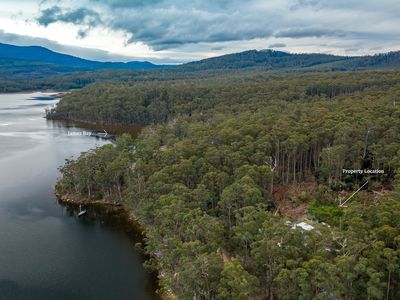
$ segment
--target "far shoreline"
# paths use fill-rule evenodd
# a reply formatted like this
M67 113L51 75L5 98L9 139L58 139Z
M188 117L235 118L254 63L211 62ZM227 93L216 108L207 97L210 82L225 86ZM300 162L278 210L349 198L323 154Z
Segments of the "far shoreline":
M54 90L51 89L47 90L31 90L12 92L0 92L0 95L15 94L25 94L42 93L50 93L61 94L65 94L71 92L68 90L63 91L61 90Z

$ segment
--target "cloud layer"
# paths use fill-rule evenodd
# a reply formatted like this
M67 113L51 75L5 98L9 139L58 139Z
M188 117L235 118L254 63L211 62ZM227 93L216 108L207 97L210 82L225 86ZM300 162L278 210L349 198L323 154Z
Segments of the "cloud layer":
M143 58L135 57L131 57L120 55L114 54L103 50L87 48L81 47L71 46L60 44L54 41L43 38L37 38L29 36L6 33L5 31L0 29L0 42L19 46L23 46L38 45L49 49L57 52L71 55L91 60L102 61L112 61L125 62L135 60L143 60ZM153 61L162 63L163 61L159 61L156 59Z
M130 46L141 45L148 48L151 57L168 58L183 61L255 48L260 49L269 47L280 48L294 52L319 52L354 55L384 51L400 49L400 17L400 1L394 0L265 0L125 0L24 0L24 2L37 3L37 10L29 20L44 28L52 28L56 26L64 26L70 30L75 30L75 38L82 41L97 40L101 31L101 37L120 35L123 40L119 43ZM104 48L109 49L113 46L104 44Z
M275 44L288 43L278 39L328 38L346 40L356 40L359 46L364 40L366 44L380 35L386 35L392 31L397 43L399 38L394 32L400 25L397 14L393 14L394 9L400 13L400 5L398 0L382 0L378 2L370 0L340 0L336 1L320 0L284 0L276 1L254 0L243 1L235 0L135 0L131 1L115 0L84 0L79 3L69 2L69 6L60 7L60 3L53 4L48 0L36 21L45 26L57 22L81 25L81 37L84 37L91 28L102 26L126 33L128 43L142 42L156 50L176 49L185 45L206 43L211 44L262 39L276 39Z

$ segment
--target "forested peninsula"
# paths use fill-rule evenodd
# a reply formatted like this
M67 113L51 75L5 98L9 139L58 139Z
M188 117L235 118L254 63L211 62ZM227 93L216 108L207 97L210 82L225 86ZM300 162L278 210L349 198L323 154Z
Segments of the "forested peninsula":
M236 72L216 77L201 76L134 81L96 83L70 93L61 100L54 114L48 117L76 120L99 124L146 124L138 138L123 134L115 142L82 154L77 160L69 160L61 169L62 176L57 183L56 192L62 198L77 198L85 202L100 200L119 204L135 214L146 232L144 248L151 258L147 263L148 267L158 270L162 295L184 299L400 299L400 120L400 71L377 71L298 73ZM343 170L382 170L378 172L347 172Z

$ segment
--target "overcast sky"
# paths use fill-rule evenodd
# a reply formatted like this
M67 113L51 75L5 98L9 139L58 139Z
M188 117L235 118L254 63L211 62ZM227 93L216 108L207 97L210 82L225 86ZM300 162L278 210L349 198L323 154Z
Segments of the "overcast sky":
M21 45L41 45L57 51L91 59L107 61L150 60L157 63L168 63L190 61L223 54L253 49L264 49L269 48L291 52L316 52L349 55L357 55L400 50L400 0L187 0L17 0L0 0L0 42Z

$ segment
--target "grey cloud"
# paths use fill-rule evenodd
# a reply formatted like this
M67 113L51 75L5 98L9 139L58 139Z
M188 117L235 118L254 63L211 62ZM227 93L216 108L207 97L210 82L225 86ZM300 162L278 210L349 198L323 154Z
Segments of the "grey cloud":
M318 28L290 28L292 29L288 29L282 30L280 31L275 34L275 37L286 38L292 38L294 39L310 37L343 37L347 34L341 30L322 29Z
M161 50L175 48L185 44L210 43L246 40L269 37L273 34L264 16L253 16L251 20L237 12L228 13L214 12L210 12L198 9L179 9L172 7L153 10L126 13L110 24L114 29L123 30L131 34L130 43L140 41L152 46L156 50ZM149 18L149 14L154 14L158 17ZM271 16L270 21L275 17Z
M275 43L270 45L269 44L269 48L283 48L287 46L286 44L282 43Z
M363 41L365 50L370 47L371 40L395 44L394 40L398 40L397 29L400 24L397 13L400 8L400 0L382 0L378 2L371 0L339 0L335 1L323 0L281 0L277 1L255 0L135 0L72 0L68 1L47 0L38 19L39 23L45 26L55 22L71 23L79 26L78 37L83 39L94 26L102 26L112 30L122 31L126 36L126 43L142 42L157 51L166 50L177 53L177 49L184 49L188 45L195 45L198 49L202 45L208 45L207 52L220 43L224 43L226 50L229 43L257 41L261 44L265 44L265 39L271 37L285 38L288 44L308 42L317 38L319 42L330 40L332 46L343 40L354 40ZM287 39L294 40L290 43Z
M189 6L185 0L152 0L148 1L142 0L127 1L117 0L85 0L93 4L93 9L82 8L66 9L56 5L43 9L37 19L38 23L44 26L57 22L70 23L82 26L78 33L78 37L84 38L90 29L100 25L116 30L120 30L128 34L127 43L143 42L157 51L161 50L177 48L187 44L207 43L237 41L270 37L273 32L268 23L277 18L272 14L259 13L255 15L247 13L247 8L240 0L193 0ZM247 2L249 7L258 0L251 0Z
M52 23L57 22L56 15L62 10L57 6L53 6L53 7L46 9L44 9L41 13L40 17L37 18L38 23L44 26L47 26Z
M77 25L86 25L92 27L101 24L102 22L99 14L93 10L81 7L76 9L64 9L59 6L55 5L51 7L42 10L40 15L37 19L37 21L40 25L47 26L53 23L59 22L70 23Z
M88 30L82 29L80 29L79 31L78 29L77 36L80 40L81 39L85 38L88 34Z

